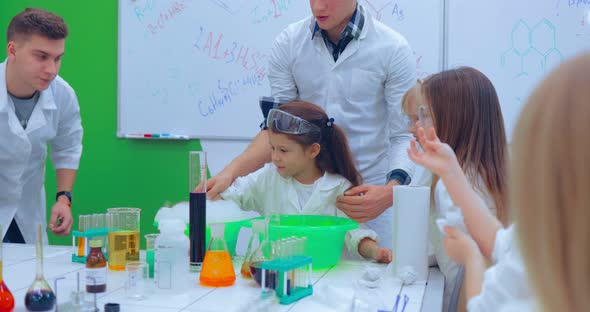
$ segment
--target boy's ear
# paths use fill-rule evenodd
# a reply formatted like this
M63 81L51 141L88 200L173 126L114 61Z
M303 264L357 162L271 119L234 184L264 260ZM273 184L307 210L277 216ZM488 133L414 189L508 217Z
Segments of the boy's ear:
M16 52L15 42L13 41L9 41L7 45L7 57L9 57L9 58L14 56Z
M308 149L308 153L310 154L311 158L314 158L318 156L321 150L321 147L319 143L313 143Z

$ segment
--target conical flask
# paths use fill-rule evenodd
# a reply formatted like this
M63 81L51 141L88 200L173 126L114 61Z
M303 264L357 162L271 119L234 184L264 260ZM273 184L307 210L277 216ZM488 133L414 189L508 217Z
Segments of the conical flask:
M14 307L14 298L12 294L8 288L5 284L3 280L3 266L2 241L0 238L0 312L8 312L13 311ZM2 233L2 227L0 224L0 233Z
M56 302L56 296L46 281L43 275L43 262L42 239L42 228L40 223L38 229L36 247L36 252L37 270L35 279L27 292L25 296L25 305L28 311L48 311L53 310Z
M269 237L267 234L266 237L262 240L260 244L252 253L247 262L250 269L251 277L255 280L258 285L261 285L262 277L262 272L261 265L263 262L273 260L275 257L271 242L269 241ZM265 282L267 288L275 289L276 279L276 272L272 271L266 271L266 277L265 275L266 284ZM268 228L270 220L268 216L264 221L264 232L268 234Z
M221 223L210 224L211 232L211 237L205 257L200 275L200 281L201 285L215 287L230 286L234 284L236 277L229 252L224 237L224 232L225 224Z
M252 220L252 229L253 233L249 241L248 246L241 269L241 275L245 278L251 278L250 263L252 262L252 258L256 250L262 244L268 244L264 241L268 241L268 226L269 218L263 219L256 219Z

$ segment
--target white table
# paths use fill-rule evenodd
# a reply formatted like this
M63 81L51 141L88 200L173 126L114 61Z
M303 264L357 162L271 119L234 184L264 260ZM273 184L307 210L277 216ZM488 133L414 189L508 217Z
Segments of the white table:
M238 273L236 282L232 287L218 288L200 287L197 273L190 275L194 286L181 293L167 293L157 290L146 299L139 301L125 297L125 286L126 272L108 271L107 292L97 295L98 306L102 312L106 302L120 303L122 312L139 311L143 312L160 311L164 312L181 311L209 312L218 311L241 311L247 303L260 295L260 290L252 280L242 279ZM342 311L345 303L351 303L354 295L354 285L363 273L366 266L374 266L385 270L385 266L368 262L356 261L342 261L336 266L327 270L313 272L314 288L314 295L303 299L291 305L274 305L272 311ZM33 245L11 244L4 244L4 280L14 296L16 301L15 312L26 311L24 304L24 297L35 276L35 249ZM53 289L55 278L66 277L58 283L58 304L69 301L70 292L76 289L76 274L80 272L82 287L84 282L84 265L71 262L72 247L64 246L44 246L44 275ZM443 278L437 268L431 268L429 279L403 288L403 293L408 295L410 299L405 312L430 311L441 311ZM401 283L388 274L385 274L377 295L386 303L385 307L391 310ZM234 264L235 268L239 271L239 266Z

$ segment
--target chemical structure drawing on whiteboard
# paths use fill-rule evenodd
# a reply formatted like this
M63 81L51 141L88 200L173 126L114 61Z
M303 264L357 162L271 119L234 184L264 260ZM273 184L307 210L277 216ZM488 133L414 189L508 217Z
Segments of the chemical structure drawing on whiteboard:
M514 78L516 83L529 83L538 79L562 61L563 56L557 45L556 35L557 37L556 27L548 19L544 18L531 28L524 20L520 19L512 29L510 36L510 48L502 54L500 62L501 68L507 71ZM516 100L520 102L524 100L521 96L517 96Z

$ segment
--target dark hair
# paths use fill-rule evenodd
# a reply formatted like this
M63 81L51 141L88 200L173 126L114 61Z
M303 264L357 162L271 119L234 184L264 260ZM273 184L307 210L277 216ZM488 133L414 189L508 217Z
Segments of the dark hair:
M24 39L28 40L32 35L39 35L54 40L63 39L68 36L68 29L62 17L45 10L36 8L26 8L25 10L12 18L7 30L7 41L11 41L17 39Z
M506 169L507 145L504 124L498 97L491 81L482 72L470 67L461 67L456 69L448 70L428 77L422 84L422 94L430 105L435 129L441 141L446 142L455 151L458 160L466 174L473 182L477 184L477 175L481 176L489 193L492 197L496 205L497 217L505 224L508 220L507 202Z
M325 111L321 108L313 104L302 101L293 101L279 106L278 109L306 120L316 125L321 129L321 133L313 132L299 135L282 133L276 129L274 124L271 124L270 131L287 135L291 139L304 147L308 147L315 143L320 144L320 151L316 159L316 164L320 170L341 175L350 181L354 187L361 184L362 179L354 163L347 139L341 128L334 124L330 127L328 125L328 117Z

